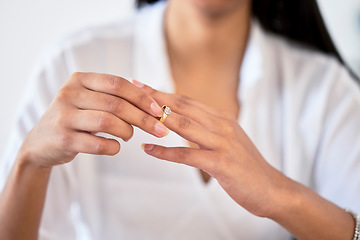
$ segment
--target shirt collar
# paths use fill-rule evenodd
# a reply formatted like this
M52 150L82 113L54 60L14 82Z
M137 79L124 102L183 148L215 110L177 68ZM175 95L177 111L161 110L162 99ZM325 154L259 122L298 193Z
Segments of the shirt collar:
M166 43L163 28L163 22L165 10L167 5L165 1L162 1L150 6L142 8L137 15L134 40L134 55L133 64L134 68L132 77L156 89L167 92L173 92L174 90L166 47Z
M253 87L259 82L262 77L263 73L263 57L262 52L260 48L261 46L262 32L258 22L255 20L253 20L252 23L249 37L247 45L241 67L239 75L240 83L239 81L238 98L242 103L246 98L246 97Z

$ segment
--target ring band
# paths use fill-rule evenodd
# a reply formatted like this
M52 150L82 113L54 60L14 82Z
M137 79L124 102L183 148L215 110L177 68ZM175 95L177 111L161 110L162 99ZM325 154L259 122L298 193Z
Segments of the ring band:
M163 107L162 105L163 111L163 113L160 119L160 123L161 122L163 123L168 115L172 112L171 111L170 107L169 107L165 105Z

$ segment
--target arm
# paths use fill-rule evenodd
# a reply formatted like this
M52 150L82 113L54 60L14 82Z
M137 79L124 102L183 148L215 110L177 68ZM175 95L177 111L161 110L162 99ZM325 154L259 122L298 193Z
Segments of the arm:
M45 199L46 191L47 186L51 170L49 167L40 167L32 164L27 160L27 156L20 154L17 159L8 178L7 182L1 194L0 201L0 239L37 239L38 230Z
M353 217L341 208L321 197L315 192L303 185L288 178L281 173L276 174L278 179L277 187L274 191L274 196L275 202L273 206L267 206L274 210L262 215L275 221L284 227L298 239L352 239L354 234L355 224Z
M342 209L321 197L310 189L290 179L268 164L245 133L238 124L236 118L230 114L210 107L191 99L185 97L163 93L140 84L135 84L150 95L158 102L172 107L173 112L166 118L165 125L186 139L199 145L199 149L183 148L170 148L146 143L143 147L146 153L160 159L186 164L204 170L216 179L222 187L238 204L257 216L270 218L280 224L299 239L351 239L354 233L354 221L351 216Z
M72 161L78 153L84 153L100 155L115 155L120 149L120 144L115 140L97 136L93 133L102 132L107 133L127 141L133 136L133 125L157 137L167 136L168 129L154 118L162 113L161 109L151 97L135 87L125 79L110 75L90 73L75 73L60 90L46 112L27 136L19 152L18 156L3 190L0 195L0 239L36 239L40 222L48 182L51 170L56 165L60 165Z

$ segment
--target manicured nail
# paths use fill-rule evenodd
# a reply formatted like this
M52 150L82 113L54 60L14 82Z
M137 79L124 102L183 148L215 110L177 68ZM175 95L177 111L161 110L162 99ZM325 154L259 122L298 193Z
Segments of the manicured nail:
M156 115L155 116L161 117L163 113L163 111L161 107L155 102L154 102L152 103L151 104L151 108L152 112Z
M155 130L158 134L159 135L163 137L163 136L167 136L169 132L168 128L164 127L166 126L161 123L159 122L155 124Z
M140 88L144 87L144 84L135 80L135 79L130 78L130 80L136 87Z
M151 151L154 147L154 145L150 144L142 144L141 147L144 151Z

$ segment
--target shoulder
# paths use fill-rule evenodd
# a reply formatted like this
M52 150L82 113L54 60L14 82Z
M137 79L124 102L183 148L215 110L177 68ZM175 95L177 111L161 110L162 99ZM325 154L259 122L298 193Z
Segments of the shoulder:
M117 21L101 25L89 27L65 37L57 43L61 50L68 50L85 49L90 52L99 51L99 48L103 50L104 49L116 51L119 46L125 49L129 49L133 43L135 37L137 33L139 25L144 24L147 22L152 21L155 16L160 15L166 5L167 4L161 2L153 5L146 6L135 12L130 16L126 18L120 19Z
M306 47L273 34L263 32L261 35L261 40L263 56L264 74L264 81L277 95L277 100L281 105L283 112L283 118L286 119L287 123L291 122L292 128L287 128L287 130L304 139L305 145L314 150L325 134L332 134L337 135L345 129L343 128L348 128L349 134L357 132L360 126L360 83L349 72L347 68L334 57Z
M134 33L135 17L133 17L121 20L118 22L109 23L105 25L95 26L87 28L67 36L59 42L60 46L64 49L89 48L90 51L92 46L101 47L106 47L112 43L123 44L128 44L131 42L129 40L132 38Z
M348 69L333 56L305 46L271 33L263 32L263 47L265 50L265 61L269 61L276 64L276 70L271 70L283 90L305 99L312 94L329 98L343 97L350 94L360 107L360 89L358 80L351 74Z
M42 59L49 64L60 59L68 67L70 72L79 71L104 72L111 74L122 75L123 72L127 72L131 67L131 63L135 45L136 39L139 34L139 25L143 25L150 21L154 18L161 9L163 4L156 4L153 6L147 6L137 11L129 17L121 19L117 21L101 25L89 27L64 37L47 49L45 55Z
M135 22L135 16L118 22L109 23L105 25L90 27L77 32L63 38L55 45L52 57L55 58L62 58L66 63L69 68L69 71L85 71L102 72L107 70L106 66L117 61L120 64L129 61L131 54Z

